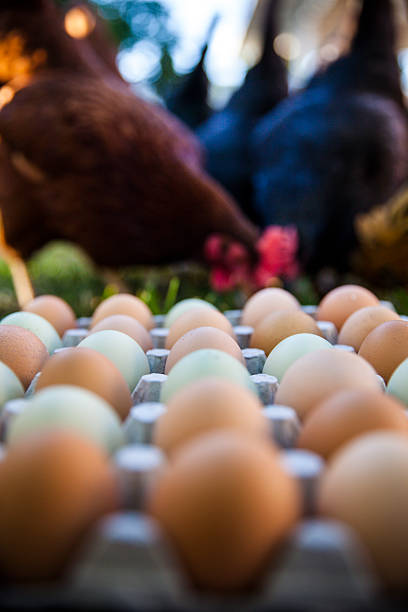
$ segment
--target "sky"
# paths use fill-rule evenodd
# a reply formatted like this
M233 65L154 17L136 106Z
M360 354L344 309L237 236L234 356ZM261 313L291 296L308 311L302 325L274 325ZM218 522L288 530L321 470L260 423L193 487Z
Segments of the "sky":
M218 97L212 100L215 105L222 104L228 96L230 91L239 86L245 77L247 66L240 55L245 34L253 13L257 0L162 0L170 11L170 26L178 37L178 43L173 55L176 70L181 73L189 71L197 62L211 22L217 13L220 17L216 27L206 59L206 70ZM134 83L144 82L157 68L159 59L157 48L148 41L137 44L132 50L121 52L118 57L118 66L125 78ZM291 64L290 84L295 87L300 86L313 73L317 59L315 53L311 51ZM406 96L408 93L408 49L400 53L400 63L402 70L402 83Z
M209 27L215 13L220 16L206 60L206 68L211 81L218 86L228 88L237 86L242 80L247 66L239 56L243 40L257 0L162 0L170 12L170 26L179 36L179 41L173 56L176 70L180 72L187 72L197 61ZM122 52L118 59L119 67L125 77L134 82L143 80L154 67L157 57L155 50L146 43L141 43L131 52Z

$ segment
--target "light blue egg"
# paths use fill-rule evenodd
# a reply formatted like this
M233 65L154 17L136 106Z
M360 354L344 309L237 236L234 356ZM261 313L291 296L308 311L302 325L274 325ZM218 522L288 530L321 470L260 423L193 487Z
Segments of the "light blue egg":
M73 430L87 438L111 454L124 443L120 420L115 411L104 399L90 391L79 387L67 385L54 385L40 391L25 401L25 408L11 423L8 432L7 443L12 444L21 439L36 432L53 429L64 429Z
M6 402L13 399L21 398L24 394L24 390L22 384L19 379L16 375L7 365L0 361L0 406Z
M262 373L274 376L280 381L288 368L298 359L304 355L311 352L327 348L332 348L332 345L326 340L316 334L300 333L288 337L284 339L276 345L269 355L266 361Z
M166 381L164 382L161 393L161 402L166 403L182 388L186 385L197 380L208 377L218 377L226 379L241 385L256 393L255 386L252 381L248 370L236 359L225 352L214 349L202 349L188 354L175 364L171 370Z
M408 357L396 368L389 380L386 390L387 393L394 396L407 406L408 406Z
M106 356L120 370L128 385L131 392L134 389L142 376L150 373L149 363L145 353L138 343L127 334L114 330L103 330L91 334L79 343L78 347L86 347L94 350Z

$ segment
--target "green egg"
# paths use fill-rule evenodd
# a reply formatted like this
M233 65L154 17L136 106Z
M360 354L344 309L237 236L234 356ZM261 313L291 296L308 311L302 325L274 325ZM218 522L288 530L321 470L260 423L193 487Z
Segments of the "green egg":
M33 433L51 429L66 429L73 430L91 440L111 454L123 444L123 436L119 419L115 412L107 402L95 394L83 388L67 385L55 385L42 390L25 401L26 407L12 422L8 432L7 443L11 444Z
M188 299L182 300L173 306L169 311L166 316L164 323L164 328L170 328L177 318L189 310L194 308L207 306L215 310L219 310L217 308L208 302L201 299L195 298Z
M266 361L262 373L274 376L280 381L288 368L299 358L306 354L314 351L333 347L327 340L315 334L301 333L290 336L286 338L276 345L269 355Z
M20 311L9 314L1 320L1 324L8 325L13 325L27 329L36 335L44 344L51 355L56 349L63 347L60 337L54 327L45 319L39 315L29 312L24 312Z
M251 390L256 394L256 390L248 371L238 360L228 354L218 350L212 349L203 349L193 352L187 355L174 365L162 387L161 396L161 403L167 403L183 386L200 379L210 377L221 377L241 385Z
M130 391L133 391L142 376L150 373L149 363L145 353L138 343L132 338L126 334L115 330L104 330L91 334L79 343L78 347L86 347L94 350L102 354L112 361L122 374L128 384Z
M389 394L394 396L407 406L408 406L408 359L405 359L395 370L389 380L386 391Z
M7 365L0 361L0 406L7 402L7 401L23 397L24 393L23 387L19 379L16 375Z

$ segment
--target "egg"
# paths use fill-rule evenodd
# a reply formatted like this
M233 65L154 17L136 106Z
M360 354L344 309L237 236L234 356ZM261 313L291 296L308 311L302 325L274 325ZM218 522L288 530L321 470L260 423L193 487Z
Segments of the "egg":
M91 328L105 318L112 315L121 314L131 316L140 322L146 329L150 329L154 327L154 321L152 313L146 304L139 298L130 294L122 293L110 297L103 301L96 309L92 317Z
M33 332L43 343L46 347L49 353L52 354L57 349L62 347L62 342L55 328L45 319L41 316L30 312L16 312L8 315L1 320L1 325L9 325L18 326Z
M164 323L164 327L170 328L175 321L179 316L192 309L197 308L207 307L214 310L218 310L215 306L204 300L196 298L188 298L180 301L173 306L166 315Z
M24 401L24 408L11 423L7 435L7 442L9 446L14 444L34 433L49 430L61 429L70 430L85 437L108 453L112 453L123 444L123 436L119 419L113 408L99 396L83 388L66 385L54 385L39 392Z
M318 496L318 504L321 515L347 523L354 529L371 554L372 561L385 586L393 590L408 593L408 531L406 527L408 512L408 440L406 436L393 432L377 432L364 435L346 445L333 457L320 482Z
M172 368L181 358L194 351L206 348L210 348L224 351L234 357L244 365L245 361L243 357L242 352L238 344L230 335L225 332L213 327L199 327L188 332L179 338L172 347L167 359L164 373L168 374Z
M348 317L343 326L338 337L339 344L343 344L351 346L358 352L362 343L371 331L386 321L400 320L399 315L388 308L383 306L368 306L360 309Z
M167 404L170 400L181 388L190 383L204 378L213 377L219 377L229 380L247 388L254 393L256 393L255 387L252 381L248 371L239 361L225 352L214 349L202 349L188 354L174 365L162 387L161 394L161 402Z
M196 307L185 312L177 318L170 328L166 341L166 348L171 349L176 342L187 332L200 327L214 327L223 331L233 337L235 337L231 324L223 314L216 310L203 307Z
M24 389L21 382L15 373L4 363L0 361L0 407L6 402L10 400L22 397L24 394Z
M173 545L192 580L198 587L216 592L240 590L253 584L295 523L300 513L300 495L296 481L283 470L277 450L268 443L250 436L225 431L202 436L181 448L156 481L148 505L148 510L159 522Z
M129 336L121 332L113 330L104 330L91 334L79 343L78 348L83 347L92 349L106 356L118 369L121 372L127 383L130 391L133 391L142 376L150 373L150 367L146 356L143 350L138 343Z
M362 343L359 351L359 355L368 361L376 370L387 384L392 374L401 362L408 358L408 322L403 320L387 321L374 328L366 337Z
M286 290L279 288L267 288L257 292L247 300L242 313L241 321L243 325L255 327L258 322L270 314L277 311L284 310L296 310L300 309L300 304L296 298Z
M371 430L396 430L408 436L408 418L403 410L404 406L394 399L379 391L346 390L337 393L320 403L308 417L304 424L297 441L298 447L312 451L327 459L344 444L357 437Z
M379 306L379 299L370 291L358 285L343 285L332 290L321 300L316 315L317 320L331 321L336 327L340 331L347 318L356 311L361 308L369 306Z
M272 313L257 323L252 334L250 344L251 348L258 348L264 350L266 356L284 339L295 334L306 333L321 336L321 332L313 318L299 309L297 310L285 310Z
M315 334L305 333L298 333L285 338L279 342L270 353L266 361L262 373L276 377L280 381L288 368L293 363L302 356L313 351L332 348L332 345L325 339Z
M58 577L77 551L87 532L100 517L117 509L119 504L119 494L114 474L103 452L86 439L72 433L54 431L31 437L12 447L0 463L0 489L8 494L0 496L0 565L3 576L13 581L40 582Z
M42 341L32 332L21 327L9 325L0 325L0 360L8 366L17 376L26 390L37 372L40 371L48 357L48 352L46 347Z
M97 394L107 401L116 411L121 419L125 419L129 413L132 402L128 386L123 376L113 363L106 357L93 349L83 347L79 348L67 348L53 355L46 363L37 382L36 388L37 392L52 385L72 385L85 388Z
M390 378L386 389L387 393L395 397L400 401L406 406L408 406L408 357L397 367Z
M26 304L23 309L24 311L33 313L41 316L47 320L56 330L60 337L62 337L66 331L77 327L75 313L69 304L64 300L59 297L52 295L43 295L35 298Z
M240 431L244 434L258 436L267 436L268 428L266 419L262 412L263 406L255 395L240 385L218 378L205 378L192 383L184 387L174 395L167 405L167 411L160 416L154 429L153 442L169 455L182 445L196 437L212 430L226 429Z
M105 330L115 330L126 334L135 340L142 348L146 352L152 349L153 345L151 335L143 325L133 317L119 314L109 316L103 319L98 323L94 325L90 331L90 334Z
M275 403L288 406L294 408L301 419L305 419L320 402L337 392L346 389L379 390L379 384L376 372L370 364L356 354L340 350L324 349L309 353L295 361L287 370L283 377L275 398Z

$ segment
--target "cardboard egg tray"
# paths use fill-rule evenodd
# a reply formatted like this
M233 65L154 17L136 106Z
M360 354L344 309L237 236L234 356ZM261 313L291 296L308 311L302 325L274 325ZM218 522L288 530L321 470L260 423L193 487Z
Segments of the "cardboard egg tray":
M164 454L152 444L153 427L166 408L160 401L161 388L166 378L164 371L168 352L164 347L167 331L163 326L164 316L156 316L156 328L151 331L154 348L147 353L151 373L142 377L132 394L133 406L123 426L126 443L113 457L122 493L123 511L105 518L97 524L79 552L71 569L62 582L52 586L35 585L22 588L4 585L0 590L0 610L43 609L83 610L184 611L196 610L206 612L217 610L258 612L267 611L286 611L406 610L406 604L385 599L376 581L368 556L353 532L342 524L316 517L315 494L317 481L324 467L324 461L316 454L294 448L302 424L291 407L275 405L274 399L278 386L278 379L261 373L267 356L263 351L249 347L252 328L240 325L241 311L226 311L226 315L232 324L270 426L270 436L281 449L281 459L285 466L300 482L303 496L303 518L271 561L253 591L234 596L212 596L194 591L156 522L143 513L144 501L147 491L166 462ZM0 440L4 442L9 423L21 411L21 399L5 403L0 419ZM77 329L66 332L63 342L64 347L76 346L87 333L89 319L79 319ZM318 322L323 334L334 346L337 341L337 331L331 323ZM307 305L304 310L313 316L317 307ZM35 378L27 391L27 396L35 391ZM336 345L343 350L354 350L350 347ZM1 446L0 461L4 450Z

